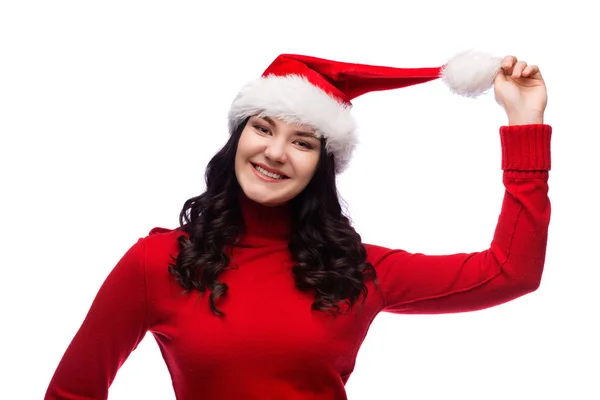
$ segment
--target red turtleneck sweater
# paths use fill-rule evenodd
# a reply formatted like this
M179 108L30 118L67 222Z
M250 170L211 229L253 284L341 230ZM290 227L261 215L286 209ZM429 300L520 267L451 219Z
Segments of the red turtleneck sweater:
M230 289L220 307L228 315L222 319L211 314L206 299L197 302L197 293L185 295L167 271L170 255L178 252L177 239L182 231L157 228L131 246L102 285L85 319L62 358L48 388L45 399L105 399L117 371L149 330L162 350L178 400L273 399L298 400L346 400L344 386L354 368L355 358L372 321L379 312L406 313L446 313L478 310L503 303L535 290L539 285L544 264L551 205L547 196L551 129L548 125L501 127L503 182L506 189L498 223L489 249L478 253L431 256L367 245L368 259L375 267L379 276L381 292L369 282L369 295L363 308L335 319L327 314L311 311L312 297L295 289L287 243L289 232L287 208L264 208L248 201L242 207L248 232L233 254L239 268L227 270L220 278Z

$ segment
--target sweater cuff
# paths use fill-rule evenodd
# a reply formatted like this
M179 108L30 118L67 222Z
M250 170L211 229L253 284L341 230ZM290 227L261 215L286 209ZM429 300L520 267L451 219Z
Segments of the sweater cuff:
M527 171L538 170L549 171L551 166L551 157L550 146L552 130L551 126L544 124L533 124L527 125L501 126L500 131L502 154L502 170L514 170Z

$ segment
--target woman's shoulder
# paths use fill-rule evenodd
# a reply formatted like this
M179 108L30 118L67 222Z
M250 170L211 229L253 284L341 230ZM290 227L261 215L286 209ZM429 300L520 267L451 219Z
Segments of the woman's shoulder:
M377 271L392 264L394 264L405 262L410 259L410 257L415 255L408 252L407 250L379 245L363 243L363 245L366 251L367 261L373 265Z
M147 234L142 239L144 243L146 263L147 268L151 268L163 265L167 262L171 262L173 257L177 256L180 250L179 243L179 238L182 236L189 236L182 228L168 228L159 226L155 226L149 230Z
M160 226L156 226L151 228L148 232L143 238L147 246L152 247L167 247L175 245L176 247L180 237L183 236L189 237L189 234L185 230L180 227L173 228L169 228Z
M362 243L365 249L367 254L367 258L372 262L373 261L397 252L403 252L403 250L397 249L369 243Z
M172 279L168 268L174 264L180 251L179 240L180 236L189 236L182 228L168 228L160 226L156 226L148 230L146 234L139 237L138 244L143 249L140 253L141 261L145 276L145 282L148 295L155 299L168 295L171 291Z
M188 235L181 227L173 228L168 228L156 226L151 229L146 236L146 238L155 237L168 240L168 238L173 236L178 237L182 235Z

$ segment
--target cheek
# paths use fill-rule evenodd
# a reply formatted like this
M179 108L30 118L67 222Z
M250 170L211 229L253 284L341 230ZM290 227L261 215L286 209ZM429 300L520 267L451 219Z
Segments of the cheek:
M309 153L297 161L297 167L296 172L297 170L298 177L301 177L303 181L307 182L311 180L315 173L318 162L319 157L318 153Z
M242 135L238 144L235 157L235 173L238 180L240 179L240 174L242 173L243 169L247 162L248 158L248 151L247 140L244 140L244 135Z
M258 151L257 147L258 147L256 142L252 140L249 132L243 132L238 143L236 154L236 165L242 164L248 160L251 156L255 155Z
M240 145L236 151L235 160L235 170L237 174L238 172L238 170L241 166L243 162L244 155L243 154L243 150Z

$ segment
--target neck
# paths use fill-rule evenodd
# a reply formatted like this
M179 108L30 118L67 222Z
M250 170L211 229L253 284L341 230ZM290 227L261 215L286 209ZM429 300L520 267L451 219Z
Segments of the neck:
M253 245L257 245L264 242L279 241L289 241L291 233L291 206L289 203L279 206L266 206L249 199L243 192L239 197L239 202L245 226L245 230L239 244Z

